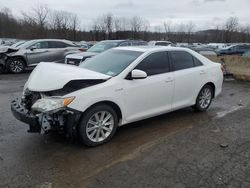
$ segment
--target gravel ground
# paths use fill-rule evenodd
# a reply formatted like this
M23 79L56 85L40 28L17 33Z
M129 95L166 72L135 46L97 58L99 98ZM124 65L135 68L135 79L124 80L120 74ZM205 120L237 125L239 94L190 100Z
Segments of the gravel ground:
M231 187L250 187L250 170L249 166L250 148L250 118L249 114L250 106L250 83L231 81L224 84L222 94L213 103L209 111L202 113L196 113L190 108L181 110L121 127L111 142L96 148L87 148L78 143L73 143L62 136L54 134L43 136L36 134L30 134L26 132L27 126L14 118L10 111L10 102L12 98L21 96L22 88L30 72L19 75L0 75L0 187L44 187L56 187L60 188L67 187Z

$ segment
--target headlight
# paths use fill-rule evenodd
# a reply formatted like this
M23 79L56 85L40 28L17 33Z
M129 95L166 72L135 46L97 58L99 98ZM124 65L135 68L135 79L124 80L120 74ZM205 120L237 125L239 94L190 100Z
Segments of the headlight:
M44 98L37 100L34 104L33 103L32 110L40 112L47 112L56 111L61 109L69 105L75 98L76 97L59 98L61 97L51 97L49 98Z

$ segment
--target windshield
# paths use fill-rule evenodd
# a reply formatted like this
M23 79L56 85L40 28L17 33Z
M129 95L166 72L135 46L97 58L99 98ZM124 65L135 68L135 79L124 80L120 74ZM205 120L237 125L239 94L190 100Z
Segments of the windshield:
M35 41L33 40L29 40L31 41L27 41L16 47L19 49L26 48L33 44Z
M132 51L124 50L119 50L113 49L108 51L94 57L88 60L84 63L79 66L93 71L102 73L111 76L115 76L122 72L127 67L136 59L143 53L141 52Z
M109 41L103 41L101 42L100 42L93 46L88 50L87 51L89 52L100 53L105 51L111 48L117 47L119 44L119 42Z
M22 41L15 43L12 45L11 46L11 47L16 48L25 43L25 41Z

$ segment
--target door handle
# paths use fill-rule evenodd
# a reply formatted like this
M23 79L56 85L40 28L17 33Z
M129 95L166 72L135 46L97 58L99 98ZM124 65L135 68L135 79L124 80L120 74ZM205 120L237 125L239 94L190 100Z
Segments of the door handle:
M173 78L172 77L168 77L166 81L165 79L165 83L173 82Z
M201 70L200 73L200 75L203 75L207 73L203 70Z

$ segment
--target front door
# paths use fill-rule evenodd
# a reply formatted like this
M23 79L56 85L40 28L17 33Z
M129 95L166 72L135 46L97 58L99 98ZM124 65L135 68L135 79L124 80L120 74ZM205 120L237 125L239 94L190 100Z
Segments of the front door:
M51 58L53 55L53 53L51 52L47 41L41 41L32 45L32 46L27 49L26 54L28 61L28 66L36 65L37 64L41 62L49 62Z
M144 79L124 80L123 86L125 92L126 116L127 117L126 121L129 122L134 121L161 114L167 112L171 110L172 99L173 95L174 83L173 73L170 70L169 61L168 57L167 52L156 52L149 55L141 62L138 65L135 69L141 70L147 73L148 77Z

